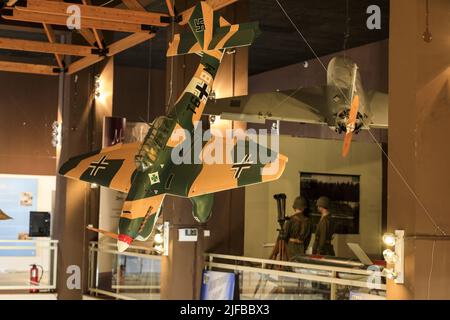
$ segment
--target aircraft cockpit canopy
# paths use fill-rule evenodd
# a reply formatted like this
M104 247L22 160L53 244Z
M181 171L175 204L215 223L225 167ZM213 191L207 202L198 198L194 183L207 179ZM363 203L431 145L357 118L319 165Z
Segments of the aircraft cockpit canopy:
M175 120L162 115L161 117L156 118L150 126L150 127L138 154L135 156L135 160L136 166L139 171L145 171L151 167L157 160L160 153L166 145L172 131Z

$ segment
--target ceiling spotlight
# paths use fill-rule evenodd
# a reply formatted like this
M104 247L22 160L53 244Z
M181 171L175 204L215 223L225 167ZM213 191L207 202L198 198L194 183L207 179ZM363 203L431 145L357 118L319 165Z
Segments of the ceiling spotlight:
M278 123L279 125L278 120L277 122L273 122L271 128L273 131L278 131L279 128Z
M387 268L383 270L383 271L388 279L392 280L396 280L398 278L398 274L394 271L391 269L387 269Z
M391 247L391 249L387 249L383 251L383 256L387 264L393 268L385 268L386 272L386 277L393 280L397 284L401 284L405 283L404 269L405 259L405 241L404 230L395 230L395 233L387 233L383 235L383 241L385 245Z
M163 232L164 225L162 224L160 224L156 226L156 230L161 233Z
M390 247L395 246L397 237L392 233L385 233L382 238L385 245Z
M389 249L387 249L383 251L383 256L385 260L388 264L394 264L398 262L398 257L395 252Z
M162 235L161 233L157 233L154 237L154 242L159 245L161 245L162 244L164 240Z
M164 252L164 249L162 245L157 245L155 246L154 247L155 251L156 251L161 254L162 253Z
M304 61L303 63L303 67L306 68L310 67L309 66L309 62L308 61Z
M100 75L96 75L94 79L95 79L95 85L94 83L95 92L95 96L96 98L100 98L101 94L101 79Z
M61 123L60 123L56 121L52 123L52 145L55 147L61 146L62 128Z

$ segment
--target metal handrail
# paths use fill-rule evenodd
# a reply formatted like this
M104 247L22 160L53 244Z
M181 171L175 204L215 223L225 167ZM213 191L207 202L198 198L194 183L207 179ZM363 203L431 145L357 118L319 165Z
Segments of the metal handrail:
M236 256L219 254L205 254L205 257L210 258L209 262L212 262L211 259L220 259L237 261L248 262L256 263L264 265L276 265L281 266L302 268L309 269L314 269L322 271L328 271L332 272L334 271L344 273L364 275L371 275L377 271L369 270L355 269L351 268L330 266L315 264L300 263L294 262L282 261L266 259L262 259L249 257Z
M123 256L127 256L142 257L144 258L160 260L162 258L158 255L153 255L145 253L135 252L129 250L142 250L150 252L157 252L156 250L150 247L131 245L128 247L127 251L123 252L118 252L116 243L100 243L96 241L91 241L89 250L91 250L94 252L99 252L115 254L119 254ZM113 249L108 249L107 247L115 248Z
M5 250L12 250L16 251L24 250L28 250L47 249L53 256L49 259L50 284L46 285L39 284L35 285L27 284L29 285L8 285L0 286L0 291L5 290L9 291L12 290L27 290L31 289L44 290L56 290L56 284L57 275L56 268L57 270L58 247L59 240L39 239L34 239L30 240L0 240L0 243L4 243L8 244L12 243L16 243L21 244L17 246L5 245L0 247L0 251ZM34 246L28 245L30 244L34 244Z
M8 243L31 243L42 242L42 243L46 242L52 244L58 244L58 240L48 240L38 239L35 239L31 240L0 240L0 244L1 242Z
M369 276L374 275L381 278L386 276L380 271L372 270L360 270L351 268L328 266L313 264L280 261L265 259L217 254L205 254L205 267L210 270L214 268L224 270L248 272L267 275L280 276L297 279L326 283L333 285L342 285L363 288L367 288L386 291L386 285L382 283L370 283L363 281L339 278L344 274L352 274L364 276ZM285 270L279 270L272 268L268 268L268 266L276 266L289 267L314 271L323 271L330 272L330 275L317 275L301 273ZM260 266L250 266L240 265L236 262L250 262L260 264ZM233 263L224 263L214 262L214 259L217 259L233 261Z
M90 247L96 247L98 248L104 246L114 247L117 248L117 244L115 243L108 242L102 243L97 242L99 241L91 241L90 243ZM130 245L128 248L128 249L143 250L154 252L156 252L155 249L154 249L150 247L138 246L134 245Z
M89 277L88 281L89 285L88 291L92 294L100 294L123 300L135 300L135 298L116 292L112 292L104 290L98 288L98 280L96 276L97 269L95 261L99 253L105 253L113 255L129 257L137 257L149 260L161 260L161 256L145 253L133 252L133 250L144 250L150 252L155 252L154 248L132 245L130 246L126 252L118 252L116 243L99 243L96 241L91 241L89 249ZM131 290L154 289L158 289L160 286L142 285L127 285L113 284L111 288L117 290L124 289Z
M152 255L148 254L137 253L131 252L120 252L117 250L110 250L106 249L98 248L91 247L90 250L93 252L109 253L113 254L117 254L123 256L137 257L141 257L146 259L155 260L161 260L161 256Z

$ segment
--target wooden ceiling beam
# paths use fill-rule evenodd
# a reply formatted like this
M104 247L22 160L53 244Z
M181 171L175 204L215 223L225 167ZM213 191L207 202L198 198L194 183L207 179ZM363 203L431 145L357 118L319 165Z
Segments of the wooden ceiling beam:
M28 0L27 7L16 6L8 15L4 16L4 19L42 23L49 39L50 43L34 41L0 38L0 48L51 53L58 55L63 54L85 56L69 65L65 70L67 74L71 75L95 64L108 57L115 55L154 37L156 33L150 32L152 26L168 26L168 15L146 12L139 2L133 0L123 1L126 6L133 10L125 10L91 6L89 0L82 0L83 4L79 5L82 17L82 29L78 30L90 44L102 45L102 36L99 30L105 30L131 32L134 33L110 45L101 53L93 54L92 47L63 44L57 43L51 28L51 24L66 26L68 16L67 7L74 4L60 2L62 0ZM34 65L30 64L5 64L0 67L8 71L50 74L57 74L63 67L57 68L49 66Z
M139 11L146 11L144 7L136 0L122 0L122 1L129 9Z
M89 29L83 28L84 29L77 30L80 34L87 42L89 44L92 46L96 46L97 45L97 41L96 37L93 32L93 31ZM65 0L47 0L50 1L58 2L62 2ZM103 37L100 33L99 36L102 40L103 38ZM86 1L88 0L84 0L82 1ZM90 3L90 2L91 1L87 2Z
M41 13L31 12L14 9L12 11L12 15L2 15L2 18L7 19L5 20L21 21L39 23L44 23L54 25L67 26L67 18L61 15L45 14ZM82 27L85 28L105 30L134 33L139 32L149 32L146 30L142 28L149 25L134 24L126 21L113 22L100 19L96 19L84 18L82 21Z
M49 42L51 44L53 44L57 42L56 39L53 29L50 25L44 23L43 26ZM55 53L54 55L56 60L59 67L63 69L64 67L63 57L59 54Z
M25 73L37 74L46 75L57 75L60 73L56 70L60 69L56 66L43 65L23 63L4 61L0 61L0 71L12 72Z
M43 41L26 40L0 37L0 48L10 50L26 51L44 53L65 55L82 56L88 56L92 55L92 50L95 49L94 47L77 45L54 43L42 42Z
M92 46L95 46L96 44L96 40L95 36L91 30L89 29L81 28L83 29L77 30L80 34L86 41L86 42Z
M107 47L107 56L109 57L113 56L134 46L150 39L156 35L153 33L136 33L119 40ZM106 57L102 56L93 56L91 57L87 57L80 59L69 65L67 72L70 75L80 71L98 62L102 61Z
M156 35L153 33L136 33L119 40L107 47L107 54L106 56L110 57L128 49L145 41L152 39ZM69 65L67 72L70 75L80 71L98 62L102 61L106 57L100 56L93 56L80 59Z
M155 35L154 33L150 34L151 33L136 33L117 41L109 46L108 49L108 56L113 56L119 53L137 45L148 40L153 38Z
M85 57L78 60L69 65L67 71L67 75L71 75L99 62L103 60L106 57L100 56L93 56L91 57Z
M97 20L122 23L127 23L141 25L146 25L159 26L163 27L169 24L166 22L161 22L161 18L170 17L166 14L156 13L152 12L123 9L112 8L89 5L79 4L78 7L80 9L81 21L82 27L85 20ZM75 5L72 3L56 2L44 0L27 0L27 7L15 6L16 10L30 12L36 12L42 14L56 15L65 17L67 19L71 15L67 13L69 7Z
M102 34L101 31L94 28L93 27L92 31L94 35L96 42L97 46L101 49L104 49L103 39L104 39ZM91 5L91 1L89 0L82 0L82 3L85 5Z
M176 16L175 15L174 5L173 5L172 1L175 1L173 0L166 0L166 4L169 12L169 15L172 17Z
M10 7L14 6L17 2L19 0L10 0L5 4Z

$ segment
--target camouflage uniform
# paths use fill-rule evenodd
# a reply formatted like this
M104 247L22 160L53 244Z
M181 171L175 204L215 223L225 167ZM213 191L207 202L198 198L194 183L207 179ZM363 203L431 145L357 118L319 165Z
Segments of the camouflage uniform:
M315 235L315 239L313 247L313 254L326 255L330 256L334 256L335 254L333 246L331 242L333 236L333 232L332 223L330 219L330 214L321 217L316 229Z
M287 243L287 250L288 258L291 259L297 255L301 255L305 254L306 247L308 248L311 237L311 232L312 226L309 218L305 216L301 213L297 213L288 220L285 225L285 239Z

